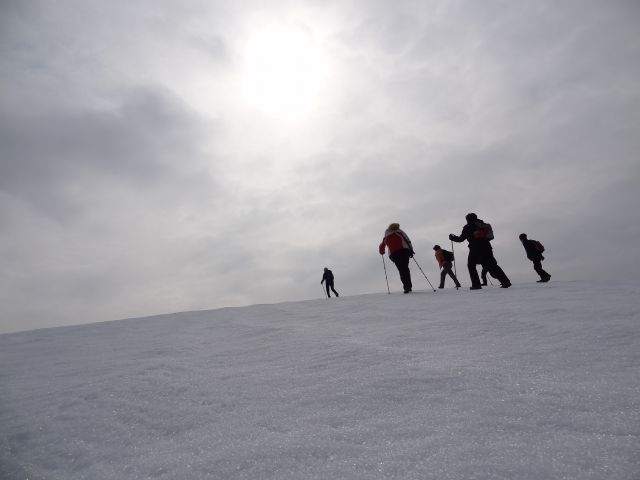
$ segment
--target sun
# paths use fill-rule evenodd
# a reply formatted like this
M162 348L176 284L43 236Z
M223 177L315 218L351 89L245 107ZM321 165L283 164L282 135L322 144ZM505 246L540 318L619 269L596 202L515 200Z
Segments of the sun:
M271 116L280 117L298 116L306 113L312 109L318 99L326 74L326 62L320 47L312 34L308 29L298 26L284 24L265 26L251 35L246 42L243 59L242 85L244 97L248 104Z

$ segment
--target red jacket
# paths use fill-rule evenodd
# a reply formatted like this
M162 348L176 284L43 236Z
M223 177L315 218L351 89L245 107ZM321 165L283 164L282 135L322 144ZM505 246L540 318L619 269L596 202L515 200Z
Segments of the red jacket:
M403 249L413 250L411 242L405 232L398 228L393 230L387 229L385 232L384 238L379 246L379 252L382 256L385 252L385 247L389 248L389 254L390 254Z

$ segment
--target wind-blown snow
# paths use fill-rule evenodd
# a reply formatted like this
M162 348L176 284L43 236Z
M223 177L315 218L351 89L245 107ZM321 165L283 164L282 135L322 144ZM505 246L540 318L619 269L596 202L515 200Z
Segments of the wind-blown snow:
M186 313L115 322L34 331L0 336L0 479L299 479L640 479L640 287L625 285L609 287L579 281L544 284L515 285L510 289L489 288L476 292L451 290L388 295L384 294Z

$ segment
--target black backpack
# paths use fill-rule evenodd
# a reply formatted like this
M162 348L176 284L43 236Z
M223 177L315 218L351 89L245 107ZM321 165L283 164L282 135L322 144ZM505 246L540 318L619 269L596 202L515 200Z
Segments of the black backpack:
M443 257L445 262L453 262L454 260L454 254L451 252L443 249Z
M531 240L532 243L534 247L539 253L543 253L545 250L544 246L538 241L536 240Z

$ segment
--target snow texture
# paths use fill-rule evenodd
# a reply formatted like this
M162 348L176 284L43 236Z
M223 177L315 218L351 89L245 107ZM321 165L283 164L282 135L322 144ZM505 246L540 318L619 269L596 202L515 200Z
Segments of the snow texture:
M582 282L516 285L508 290L488 287L481 291L453 290L371 295L185 313L113 322L0 335L0 478L7 480L72 479L403 479L632 479L640 479L640 286L608 286Z

